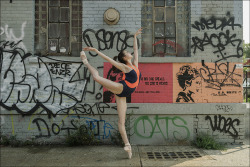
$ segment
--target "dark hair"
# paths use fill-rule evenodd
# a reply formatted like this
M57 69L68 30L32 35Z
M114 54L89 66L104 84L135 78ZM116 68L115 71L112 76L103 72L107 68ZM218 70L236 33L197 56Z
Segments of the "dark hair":
M119 56L117 56L119 61L124 64L126 64L126 61L122 58L125 57L124 50L123 50L117 55Z
M121 52L120 50L120 52L117 57L116 55L113 59L113 60L117 61L118 58L118 61L124 64L126 64L126 61L122 58L125 56L124 51L123 49ZM112 69L113 71L120 70L118 69L114 66L112 66Z

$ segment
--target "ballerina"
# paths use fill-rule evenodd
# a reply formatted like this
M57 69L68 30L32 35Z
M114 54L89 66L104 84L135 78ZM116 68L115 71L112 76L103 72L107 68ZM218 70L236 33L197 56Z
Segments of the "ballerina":
M138 68L138 54L137 39L137 35L141 34L142 28L140 28L134 35L134 43L133 47L134 51L134 58L127 50L123 50L114 58L118 58L119 62L116 61L105 55L99 51L95 48L91 47L86 47L81 51L80 56L84 64L89 70L94 80L98 83L105 87L106 89L115 94L115 96L117 107L118 117L119 115L118 128L120 133L123 141L125 144L124 149L128 154L128 158L131 159L132 155L132 149L128 139L125 127L125 123L126 113L127 108L126 97L130 96L134 92L140 81L141 74ZM122 81L118 82L119 83L107 79L100 76L97 70L92 66L88 62L86 55L84 51L91 51L95 52L104 59L111 63L113 66L123 72L123 77Z

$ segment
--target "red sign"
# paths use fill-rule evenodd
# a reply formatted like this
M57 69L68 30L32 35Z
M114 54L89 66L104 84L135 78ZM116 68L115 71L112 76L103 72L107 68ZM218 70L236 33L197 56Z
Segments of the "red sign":
M173 101L173 88L172 63L160 63L142 64L143 63L139 64L139 69L141 73L141 80L139 85L135 91L131 96L127 98L127 102L136 103L172 103ZM109 63L104 63L104 68L103 75L104 77L113 81L118 82L122 77L122 73L117 73L111 70L112 65ZM104 87L103 92L104 90L103 101L107 103L114 103L115 101L114 95L106 89Z

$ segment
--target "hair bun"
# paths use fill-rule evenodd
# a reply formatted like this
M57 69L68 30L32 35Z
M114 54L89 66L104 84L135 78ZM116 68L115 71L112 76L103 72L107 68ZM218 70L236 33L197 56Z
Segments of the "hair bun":
M118 57L119 56L114 56L113 60L117 61Z

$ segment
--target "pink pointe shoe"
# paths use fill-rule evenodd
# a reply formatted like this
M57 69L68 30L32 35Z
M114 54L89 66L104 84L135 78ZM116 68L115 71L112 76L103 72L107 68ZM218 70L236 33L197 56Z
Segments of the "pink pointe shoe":
M84 51L81 51L80 54L82 60L84 64L87 64L88 62L86 55Z
M124 150L128 153L128 158L131 159L132 157L132 152L131 145L129 144L125 144Z

